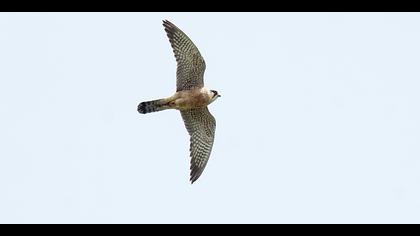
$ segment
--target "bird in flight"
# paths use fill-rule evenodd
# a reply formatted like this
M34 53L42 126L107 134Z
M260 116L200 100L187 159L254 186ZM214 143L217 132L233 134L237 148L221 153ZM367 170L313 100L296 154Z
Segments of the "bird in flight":
M174 53L177 62L176 81L176 91L172 96L156 100L141 102L137 109L139 113L143 114L160 111L168 109L176 109L180 111L183 120L186 128L190 136L190 180L192 184L200 177L208 161L214 142L216 123L215 119L209 111L207 106L216 100L220 96L216 90L210 90L204 86L203 76L206 66L205 62L198 49L186 34L168 20L164 20L163 25Z

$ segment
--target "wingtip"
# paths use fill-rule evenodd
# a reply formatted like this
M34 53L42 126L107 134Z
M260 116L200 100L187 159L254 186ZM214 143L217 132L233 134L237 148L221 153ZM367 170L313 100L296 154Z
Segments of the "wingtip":
M190 179L191 183L192 184L198 180L201 175L202 171L197 170L195 169L191 169L190 175Z
M170 20L165 19L161 21L163 22L161 23L165 26L169 26L173 24L169 21Z
M199 176L198 176L196 171L194 171L191 167L190 170L191 168L190 177L190 181L192 185L196 180L197 180Z
M194 177L192 175L190 179L191 185L195 183L193 182L196 182L197 179L199 179Z
M172 33L174 27L172 23L168 20L164 19L162 24L168 36L172 35L171 34L171 31ZM172 37L168 37L170 38Z

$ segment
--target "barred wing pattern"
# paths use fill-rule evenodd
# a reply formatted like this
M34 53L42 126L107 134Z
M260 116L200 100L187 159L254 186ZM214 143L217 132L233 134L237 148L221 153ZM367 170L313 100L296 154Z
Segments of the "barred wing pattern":
M204 86L203 78L206 65L205 66L205 62L197 48L187 35L176 26L167 20L165 20L162 22L172 47L177 63L177 91L187 90L195 88L200 88Z
M212 148L214 141L215 132L216 124L215 118L212 116L207 107L199 108L187 110L182 110L181 113L185 126L190 136L190 152L191 162L190 171L191 169L190 177L190 181L193 183L199 178L203 171L208 161Z

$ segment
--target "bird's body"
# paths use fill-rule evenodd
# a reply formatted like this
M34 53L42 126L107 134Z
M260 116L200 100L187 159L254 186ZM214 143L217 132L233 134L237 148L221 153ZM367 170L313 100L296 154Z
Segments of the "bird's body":
M204 107L208 105L212 102L213 95L211 91L203 87L204 88L199 88L188 90L178 91L173 95L167 98L145 102L139 103L138 111L143 114L151 112L164 110L169 109L185 110Z
M169 21L165 20L163 24L168 37L174 52L177 63L177 86L176 91L172 96L156 100L143 102L139 104L137 109L139 113L143 114L170 109L175 109L179 110L183 119L186 128L190 136L190 146L191 166L190 181L193 183L200 177L207 163L213 146L216 123L215 119L210 113L207 107L220 96L217 91L208 89L204 87L203 79L205 68L205 62L197 48L184 32Z

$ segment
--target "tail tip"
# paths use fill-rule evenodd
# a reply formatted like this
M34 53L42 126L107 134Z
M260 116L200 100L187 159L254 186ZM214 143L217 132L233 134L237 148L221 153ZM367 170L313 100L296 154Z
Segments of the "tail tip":
M146 112L146 106L145 102L141 102L138 106L137 111L142 114L145 114Z

